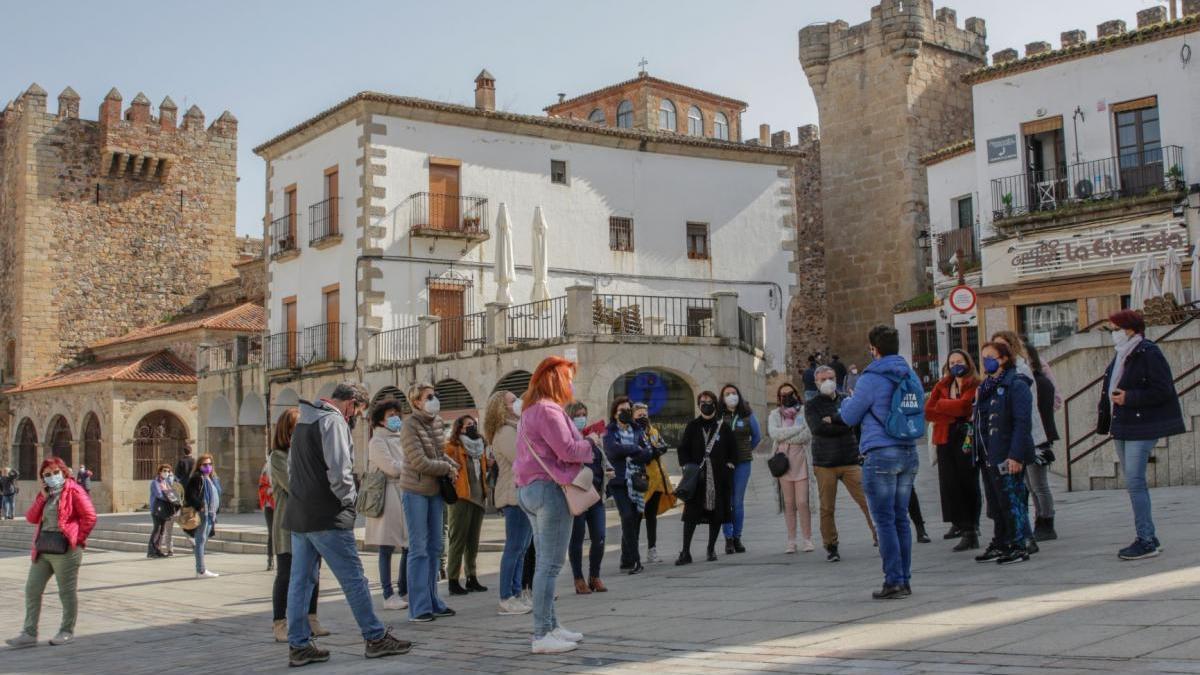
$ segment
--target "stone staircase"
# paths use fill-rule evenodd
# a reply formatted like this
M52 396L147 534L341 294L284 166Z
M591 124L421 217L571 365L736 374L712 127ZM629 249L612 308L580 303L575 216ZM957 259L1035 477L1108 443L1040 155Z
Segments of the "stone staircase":
M111 518L101 515L87 542L89 549L111 551L146 552L149 537L153 528L148 515L144 515L145 522L132 522L127 518ZM206 551L214 552L267 555L267 536L264 528L260 531L237 528L222 529L219 522L216 536L207 542ZM0 520L0 549L15 550L30 550L35 529L22 518L14 520ZM192 551L192 540L176 525L173 539L176 555Z

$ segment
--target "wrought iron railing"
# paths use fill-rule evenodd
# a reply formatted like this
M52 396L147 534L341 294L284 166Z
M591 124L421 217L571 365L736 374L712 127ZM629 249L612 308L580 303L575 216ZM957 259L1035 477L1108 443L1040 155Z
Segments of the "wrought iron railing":
M991 180L991 186L994 221L1029 213L1054 210L1068 204L1147 195L1157 191L1183 190L1186 186L1183 170L1183 148L1172 145L1107 158L1054 167Z
M473 314L455 317L443 317L437 323L437 341L439 354L457 353L466 350L481 348L486 344L486 313L479 312Z
M370 346L369 353L373 361L373 365L386 365L415 360L420 357L419 342L420 326L415 325L381 332L370 338Z
M977 233L975 227L962 227L943 232L937 233L937 252L939 269L948 276L953 269L959 252L963 253L961 263L967 268L974 266L981 260Z
M343 324L339 322L330 322L304 328L301 345L301 365L310 365L343 360L341 338Z
M714 335L712 323L715 306L714 300L710 298L697 298L631 295L595 294L593 304L593 325L596 332L604 334L688 337L710 337Z
M254 336L245 336L214 345L204 345L199 348L198 355L199 374L229 370L248 365L255 365L261 363L263 354L263 336Z
M488 201L486 197L451 195L424 192L414 194L410 197L408 206L410 231L434 234L442 233L472 235L486 235L488 231Z
M759 334L759 324L754 315L739 306L738 311L738 318L739 340L743 345L749 348L754 348L761 343L761 336Z
M511 306L502 310L507 330L507 338L510 343L524 343L566 336L567 298L563 296L548 300Z
M309 207L310 219L310 245L338 234L338 197L331 197Z
M291 369L297 368L298 363L298 350L300 333L295 331L272 334L264 338L264 351L268 370Z
M295 224L296 216L294 213L283 216L272 221L269 228L271 235L270 247L271 255L277 255L287 251L296 250L298 246L296 239L296 229Z

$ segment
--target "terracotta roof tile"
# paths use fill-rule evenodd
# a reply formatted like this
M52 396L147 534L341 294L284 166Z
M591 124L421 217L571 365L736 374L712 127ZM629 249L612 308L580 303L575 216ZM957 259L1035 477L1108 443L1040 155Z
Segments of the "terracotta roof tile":
M974 151L974 139L966 139L938 149L919 158L919 162L927 166Z
M245 303L235 306L226 306L180 317L168 322L149 326L132 331L124 335L95 342L90 347L95 348L159 337L196 329L223 330L245 332L262 332L266 330L265 308L255 303Z
M169 350L125 356L98 361L34 379L6 391L8 395L37 390L107 381L160 383L175 384L193 384L198 381L194 369L182 361Z
M744 110L749 105L742 101L718 94L644 74L640 74L632 79L606 86L553 104L543 109L548 112L554 109L571 105L593 96L606 94L623 88L635 83L642 82L655 85L681 89L694 95L722 100L735 104Z

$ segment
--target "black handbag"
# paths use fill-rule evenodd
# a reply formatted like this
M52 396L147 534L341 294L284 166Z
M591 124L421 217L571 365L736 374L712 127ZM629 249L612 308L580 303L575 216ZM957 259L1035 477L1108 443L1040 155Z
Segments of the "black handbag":
M35 546L37 552L47 554L65 554L69 549L69 543L64 533L60 531L39 531L36 539Z
M634 492L640 493L644 493L649 490L649 480L647 474L643 471L639 471L629 476L630 486Z
M779 478L786 474L790 466L787 456L783 453L776 453L767 460L768 469L773 477Z
M459 499L455 485L449 476L442 476L437 479L438 483L439 492L442 498L447 505L455 504Z
M689 463L681 466L682 476L675 488L674 495L679 499L686 501L690 500L697 492L702 464Z

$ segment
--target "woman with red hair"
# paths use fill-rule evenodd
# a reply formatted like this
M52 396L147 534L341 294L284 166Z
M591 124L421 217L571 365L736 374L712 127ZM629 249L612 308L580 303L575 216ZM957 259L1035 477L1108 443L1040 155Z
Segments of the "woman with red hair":
M1119 559L1134 560L1157 556L1162 550L1152 519L1150 497L1145 477L1149 456L1160 438L1185 433L1184 422L1171 368L1158 346L1144 337L1145 321L1137 311L1123 310L1109 316L1116 353L1103 376L1096 432L1101 435L1111 434L1119 461L1123 469L1134 515L1136 538L1131 545L1119 551Z
M593 448L566 413L563 407L573 400L572 383L577 365L561 357L548 357L541 362L533 374L523 399L517 433L517 450L513 468L517 487L519 504L529 517L533 527L536 561L533 588L533 654L573 651L583 636L561 626L556 619L554 604L554 585L565 559L574 520L560 486L574 481L585 465L593 460Z
M96 523L94 507L87 493L74 479L65 463L59 457L50 457L42 462L39 473L43 487L26 514L27 521L35 526L35 533L31 567L27 579L25 591L26 612L23 632L6 643L12 648L36 646L43 592L51 576L56 578L62 610L62 618L59 631L49 642L53 645L61 645L72 641L77 615L77 579L86 540Z

